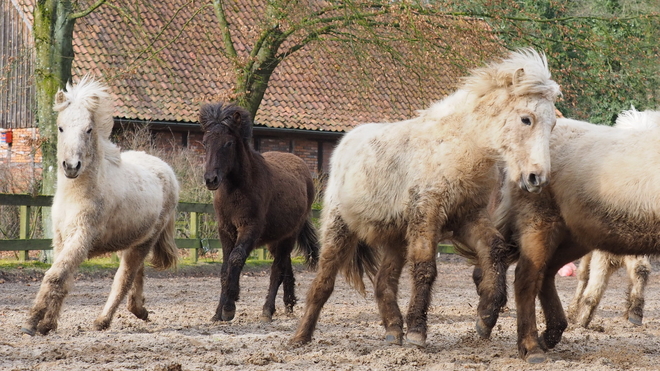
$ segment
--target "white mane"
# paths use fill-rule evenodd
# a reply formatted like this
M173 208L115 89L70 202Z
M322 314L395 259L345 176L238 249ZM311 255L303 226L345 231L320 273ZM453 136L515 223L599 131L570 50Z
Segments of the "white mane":
M496 63L492 63L487 66L473 70L470 76L463 78L464 85L453 94L442 100L434 103L428 109L418 111L421 117L430 117L438 119L456 112L464 104L472 105L472 103L467 103L472 95L481 97L499 90L506 89L506 94L517 96L530 95L540 95L547 99L554 101L561 93L559 85L552 80L545 55L530 48L526 48L510 53L508 58Z
M618 116L615 125L615 127L634 130L648 130L658 128L660 127L660 111L647 110L645 111L637 111L633 105L630 110L624 111Z
M510 93L517 96L532 94L539 94L549 99L553 100L561 94L559 85L552 80L545 54L539 53L535 50L530 48L524 48L510 53L507 58L497 63L492 63L485 67L473 70L470 76L464 78L464 88L480 97L497 88L510 88Z
M58 94L62 93L66 99L57 101L54 106L54 110L59 112L72 105L78 105L82 108L94 112L95 130L98 130L100 137L107 139L110 135L114 124L112 113L113 113L113 106L108 87L101 82L94 79L90 74L83 76L79 83L74 86L69 81L66 85L66 91L59 90Z

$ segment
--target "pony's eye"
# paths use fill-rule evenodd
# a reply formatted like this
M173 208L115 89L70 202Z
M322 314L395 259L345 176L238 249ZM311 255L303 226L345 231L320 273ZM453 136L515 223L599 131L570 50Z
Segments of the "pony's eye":
M92 132L92 128L90 128L85 132L88 134L90 134Z
M59 132L63 132L63 128L61 126L59 127L58 128Z
M232 144L233 146L233 141L230 141L226 143L223 146L223 148L227 148L231 146Z
M531 125L531 119L528 117L522 117L521 120L523 124L527 125Z

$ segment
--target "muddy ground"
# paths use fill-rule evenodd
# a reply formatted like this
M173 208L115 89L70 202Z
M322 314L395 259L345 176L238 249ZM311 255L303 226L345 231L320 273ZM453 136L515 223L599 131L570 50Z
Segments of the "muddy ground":
M241 279L242 295L237 307L237 317L231 323L210 323L219 295L218 266L165 274L149 271L145 286L150 322L142 322L121 306L109 330L101 332L92 330L92 322L100 312L110 290L112 272L78 276L64 306L57 331L45 336L28 337L19 331L39 287L41 274L37 272L0 272L0 369L5 370L408 370L638 370L660 369L660 280L657 261L647 291L644 325L636 328L621 317L627 281L623 271L615 273L590 329L570 327L560 344L549 353L549 362L531 367L519 359L516 347L516 312L510 292L508 309L502 314L490 340L480 340L474 328L477 297L470 277L471 269L462 258L452 255L441 255L438 260L438 278L434 288L433 304L429 314L429 336L427 349L385 345L372 291L364 298L340 279L333 294L325 306L312 342L304 347L292 348L287 345L301 316L306 292L314 275L300 267L297 271L297 293L300 300L293 316L284 315L280 292L277 304L277 312L272 323L260 323L259 318L268 283L268 270L245 271ZM562 302L567 305L575 289L576 277L557 277ZM408 277L403 276L400 303L404 309L407 304L410 284ZM513 283L513 269L509 269L509 282Z

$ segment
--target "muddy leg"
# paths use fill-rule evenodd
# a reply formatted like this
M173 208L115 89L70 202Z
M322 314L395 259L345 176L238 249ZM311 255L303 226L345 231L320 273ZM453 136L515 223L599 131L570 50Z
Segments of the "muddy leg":
M385 338L387 342L392 344L401 345L403 336L403 318L397 302L397 298L399 281L406 258L405 242L402 242L388 246L375 279L375 295L383 323L386 333Z
M524 360L530 363L540 363L545 361L546 357L544 351L539 343L535 309L535 302L537 294L540 289L540 282L543 277L543 273L541 269L543 262L535 262L526 256L521 256L516 266L514 286L517 311L517 327L519 356Z
M508 249L503 238L487 216L478 213L471 221L465 222L454 238L461 243L471 247L477 253L477 264L473 272L473 278L480 298L477 310L478 316L476 325L477 333L483 338L489 338L501 310L506 304L507 298L506 279Z
M651 265L648 256L624 256L624 261L630 281L630 285L629 290L625 316L633 325L641 326L643 319L644 297L644 293L651 270Z
M147 243L122 252L120 265L115 275L112 286L111 292L101 313L94 322L94 328L97 330L104 330L109 327L113 316L119 305L133 285L139 270L143 267L144 261L155 241L150 241Z
M546 322L546 329L543 333L540 339L541 345L544 349L552 349L560 342L562 335L568 324L556 287L555 280L557 271L566 264L578 258L580 255L571 255L570 251L576 251L576 249L564 249L560 246L546 269L539 295L540 301Z
M575 319L577 324L586 328L592 320L598 305L603 296L610 277L615 270L620 266L613 266L610 258L610 254L602 251L592 251L590 265L588 282L578 302Z
M569 304L567 312L568 318L571 323L576 323L577 318L577 314L584 291L588 283L589 279L590 266L591 258L593 253L590 253L581 258L576 274L578 280L574 296L570 304Z
M334 289L335 281L340 268L352 260L357 246L358 240L335 210L332 210L330 215L328 224L323 227L321 252L318 271L307 294L305 305L305 311L294 336L290 342L293 346L310 342L322 308Z
M71 285L74 273L87 256L87 251L83 246L85 244L77 244L69 243L67 248L61 251L57 248L58 252L54 262L50 269L46 272L33 306L29 312L27 321L21 330L30 335L34 335L37 331L44 335L57 328L57 322L61 311L61 307Z
M275 302L279 286L282 284L286 269L286 262L290 263L290 252L293 248L293 244L295 243L295 239L288 239L275 244L271 248L274 258L271 268L270 283L267 296L265 301L260 319L265 322L269 322L272 321L272 316L275 312ZM294 298L294 305L295 303L295 296ZM291 311L293 306L291 305ZM287 313L289 309L287 308Z
M129 290L127 307L130 312L134 314L138 318L147 321L148 319L148 312L144 306L145 300L143 293L144 279L144 264L141 264L138 269L130 291Z
M211 319L211 321L222 321L222 309L227 301L228 281L229 258L234 248L234 241L220 230L219 235L221 242L223 255L222 258L222 262L220 274L221 282L221 293L218 306L214 315Z
M282 280L283 284L283 299L285 306L285 310L287 314L292 314L294 306L298 302L295 293L295 279L291 261L291 251L289 253L282 263L284 267Z
M435 259L435 240L432 241L419 239L411 244L411 248L416 252L409 252L409 259L412 265L411 272L413 283L413 288L406 318L407 329L406 338L407 342L418 347L426 347L427 329L427 315L431 300L432 286L437 275L437 271Z

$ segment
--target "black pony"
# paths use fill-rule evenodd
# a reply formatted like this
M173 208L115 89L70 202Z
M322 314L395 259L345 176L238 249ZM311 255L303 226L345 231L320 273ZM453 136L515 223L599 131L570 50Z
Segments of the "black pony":
M267 152L262 155L251 148L252 132L252 120L250 114L242 108L232 104L217 103L204 105L200 112L200 123L204 131L203 143L206 151L205 180L207 188L215 192L214 203L223 253L223 261L221 271L221 297L213 321L231 321L235 314L235 303L239 298L239 277L246 260L255 247L266 245L274 258L271 269L270 284L261 319L270 322L275 309L275 298L280 284L284 284L284 302L287 313L291 313L296 302L291 254L297 242L309 265L315 268L318 260L319 248L316 233L311 221L311 207L315 194L311 173L305 162L295 155L282 152Z

